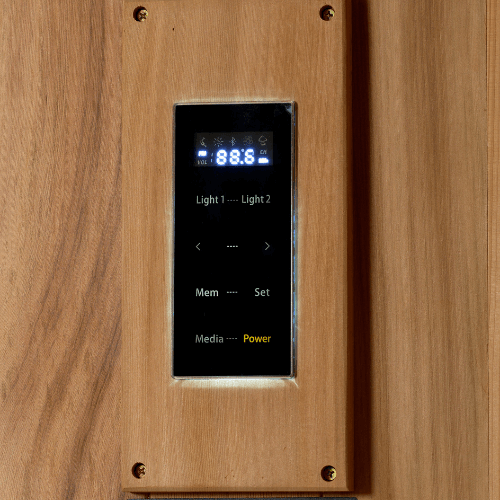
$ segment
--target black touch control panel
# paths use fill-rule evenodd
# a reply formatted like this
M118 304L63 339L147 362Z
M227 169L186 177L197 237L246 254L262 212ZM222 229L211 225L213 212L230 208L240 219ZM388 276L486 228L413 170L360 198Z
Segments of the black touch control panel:
M179 104L175 106L174 199L173 338L173 376L177 378L209 377L292 377L294 372L294 318L293 293L294 197L293 180L295 115L293 102L280 103L210 104Z

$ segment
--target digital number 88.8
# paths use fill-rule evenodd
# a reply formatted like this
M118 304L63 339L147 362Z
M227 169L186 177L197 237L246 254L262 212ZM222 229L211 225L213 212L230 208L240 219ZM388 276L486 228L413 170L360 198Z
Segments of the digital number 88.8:
M254 151L253 149L244 150L244 161L240 160L241 154L238 149L234 149L230 151L229 158L229 163L232 165L244 164L251 165L255 162ZM216 163L219 165L226 165L228 157L227 150L222 149L217 152L216 157Z

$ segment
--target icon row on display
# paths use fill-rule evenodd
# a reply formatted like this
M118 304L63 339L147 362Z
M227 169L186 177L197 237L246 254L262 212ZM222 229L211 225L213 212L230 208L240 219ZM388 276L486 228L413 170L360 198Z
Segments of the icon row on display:
M214 145L219 147L226 143L230 143L233 147L238 141L235 137L231 137L231 139L225 139L219 136L212 139L211 140L205 137L202 137L199 142L201 146L205 147L209 147L211 142ZM258 138L255 138L250 135L244 136L242 141L244 145L248 146L253 144L257 142L262 146L266 145L268 141L268 137L262 133Z

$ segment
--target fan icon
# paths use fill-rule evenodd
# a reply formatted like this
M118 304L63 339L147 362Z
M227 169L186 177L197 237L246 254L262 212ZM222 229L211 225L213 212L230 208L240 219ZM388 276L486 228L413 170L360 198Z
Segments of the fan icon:
M243 142L245 145L249 145L253 143L252 137L250 136L245 136Z

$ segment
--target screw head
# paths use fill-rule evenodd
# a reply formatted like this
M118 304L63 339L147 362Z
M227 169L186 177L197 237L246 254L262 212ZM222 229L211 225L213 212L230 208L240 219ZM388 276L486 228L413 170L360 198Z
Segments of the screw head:
M329 21L334 17L335 13L334 9L333 8L329 6L326 6L322 9L320 14L322 19L326 21Z
M132 472L135 477L139 479L141 479L146 473L146 468L144 464L140 463L136 463L133 467Z
M321 475L324 481L333 481L336 477L336 471L334 467L329 465L322 468Z
M144 22L147 18L148 16L148 12L145 8L141 8L136 12L135 17L135 19L140 22Z

